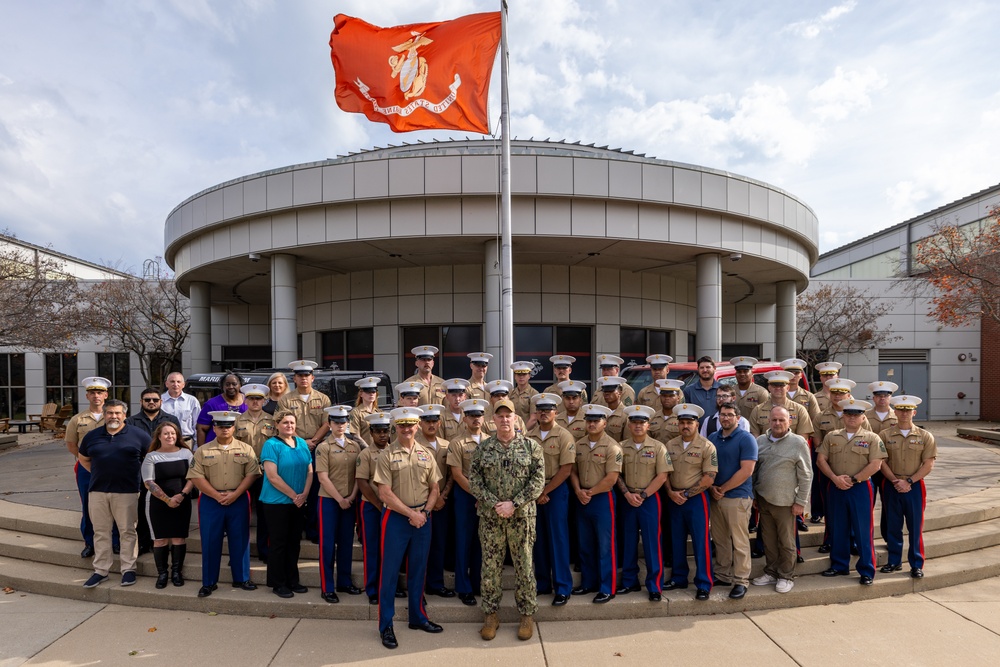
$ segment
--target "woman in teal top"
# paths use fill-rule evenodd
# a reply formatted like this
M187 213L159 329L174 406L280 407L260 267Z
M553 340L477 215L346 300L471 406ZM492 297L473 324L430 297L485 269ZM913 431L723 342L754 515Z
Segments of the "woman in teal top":
M267 566L267 583L278 597L291 598L296 593L307 593L308 588L300 584L298 566L301 538L304 525L303 510L313 476L312 456L306 440L296 436L296 417L291 411L278 411L274 416L279 436L269 438L263 445L260 461L265 474L260 497L269 529L270 550Z

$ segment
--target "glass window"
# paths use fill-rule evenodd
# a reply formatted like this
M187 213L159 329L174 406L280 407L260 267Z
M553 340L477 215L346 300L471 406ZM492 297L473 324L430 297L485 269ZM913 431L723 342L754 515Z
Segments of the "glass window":
M222 346L222 368L232 370L254 370L260 368L272 368L272 352L270 346L262 345L252 345L248 346Z
M24 354L0 354L0 417L15 419L26 419L25 392Z
M766 359L760 359L762 347L760 344L748 343L724 343L721 350L722 360L728 360L737 356L750 356L764 361Z
M108 396L117 399L130 404L130 355L126 352L116 352L114 353L97 353L97 374L111 381L112 386Z
M44 355L45 365L46 389L46 402L51 402L60 406L66 404L76 406L78 390L77 365L77 353L47 353Z
M563 354L575 357L577 361L573 366L572 379L582 381L589 384L592 379L592 327L583 327L536 325L514 325L515 361L529 361L534 363L536 372L532 377L531 383L534 388L540 391L552 384L555 378L549 358L555 354Z
M646 357L652 354L668 354L670 349L670 336L671 332L662 330L653 330L622 327L620 331L620 350L619 354L624 360L624 367L646 364Z
M403 357L402 379L408 378L416 372L415 359L411 351L414 347L422 345L433 345L440 350L435 362L433 373L446 379L453 378L468 378L470 374L468 353L482 351L482 325L449 325L440 327L436 326L408 327L403 329Z
M373 329L369 328L321 332L321 366L329 368L335 363L340 370L374 370L374 338Z

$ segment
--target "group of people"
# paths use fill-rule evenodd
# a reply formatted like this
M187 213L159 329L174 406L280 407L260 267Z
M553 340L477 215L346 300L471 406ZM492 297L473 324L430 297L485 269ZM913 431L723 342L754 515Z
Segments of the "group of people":
M470 353L470 379L434 376L435 346L413 348L417 373L395 386L398 407L384 414L377 403L378 377L361 378L355 407L335 406L312 386L315 361L293 361L294 387L248 384L233 373L222 377L219 395L201 407L185 393L179 373L168 378L166 393L143 405L144 426L134 428L120 401L105 401L108 383L99 377L85 380L90 409L72 418L66 444L78 458L81 495L92 530L94 573L85 586L97 586L109 576L117 525L121 532L122 586L135 582L137 507L148 520L159 587L183 584L182 568L193 493L197 492L203 563L199 598L216 591L225 536L234 587L250 590L250 509L256 511L258 556L267 564L267 585L282 599L309 592L299 579L298 564L302 536L319 543L321 598L337 604L338 593L365 594L378 609L382 644L395 649L394 598L408 598L408 627L434 633L443 629L427 617L425 595L455 597L484 611L483 639L494 639L499 625L500 577L507 551L514 566L520 639L531 638L538 594L551 595L554 607L586 594L598 605L645 588L650 601L660 601L664 590L686 589L693 580L696 600L707 600L714 585L731 587L729 598L742 599L752 583L787 593L794 586L798 533L810 507L814 524L825 518L830 566L823 576L847 575L852 547L861 555L856 565L862 585L874 579L872 506L876 485L882 497L888 573L901 569L903 523L910 534L910 576L922 577L924 481L936 457L933 435L911 423L919 397L891 395L899 388L887 381L868 385L875 405L851 397L854 382L837 377L839 363L818 364L825 387L814 395L799 385L806 362L791 358L766 375L767 390L754 382L755 358L736 357L734 385L718 383L713 359L701 357L695 383L668 379L669 355L649 355L653 382L637 394L620 375L621 356L599 355L601 373L589 402L586 384L571 379L573 356L551 356L557 382L539 393L529 385L533 363L513 363L514 382L485 380L491 354ZM355 586L350 575L355 530L363 547L363 587ZM763 574L751 581L751 524L766 561ZM445 587L444 567L454 558L455 590ZM573 587L573 562L581 569L580 586ZM690 538L694 563L692 578L686 548ZM645 577L640 582L639 545L645 561ZM147 494L137 506L140 478Z

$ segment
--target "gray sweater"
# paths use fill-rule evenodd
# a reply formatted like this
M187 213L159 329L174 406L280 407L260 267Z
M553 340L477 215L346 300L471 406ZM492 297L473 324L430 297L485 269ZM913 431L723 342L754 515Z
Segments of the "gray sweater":
M754 494L761 497L774 506L789 506L796 504L807 507L812 479L812 472L809 448L805 439L789 431L784 437L776 441L771 441L769 431L757 437L758 447L758 460L753 475Z

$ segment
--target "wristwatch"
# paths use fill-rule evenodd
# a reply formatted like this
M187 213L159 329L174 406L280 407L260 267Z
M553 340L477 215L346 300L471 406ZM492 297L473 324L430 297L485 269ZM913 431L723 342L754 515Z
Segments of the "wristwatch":
M908 484L912 485L915 483L913 479L912 481L912 477L908 477L907 476L906 481Z
M645 490L644 488L643 490L641 490L639 494L640 496L643 500L647 499L648 495Z
M851 480L852 484L856 485L860 483L860 482L855 476L851 476Z
M516 511L520 506L520 503L519 503L515 501L511 501L513 507Z

